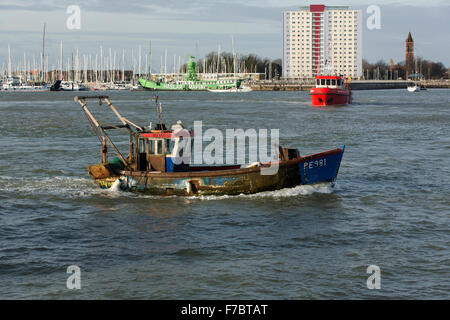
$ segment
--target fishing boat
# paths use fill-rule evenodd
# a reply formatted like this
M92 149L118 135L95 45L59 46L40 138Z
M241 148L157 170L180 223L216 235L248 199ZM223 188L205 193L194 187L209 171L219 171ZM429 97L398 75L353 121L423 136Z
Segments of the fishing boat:
M74 98L80 105L101 144L101 163L88 166L88 172L98 186L105 189L110 188L161 196L174 195L182 196L247 194L325 182L335 184L345 146L315 154L301 156L298 149L279 147L279 158L270 163L253 163L249 165L224 165L216 166L190 165L190 158L183 155L184 146L195 139L194 132L185 128L180 120L168 130L161 119L161 104L155 99L158 112L158 124L146 127L137 125L121 115L106 96L78 96ZM95 118L87 106L88 99L98 100L99 105L106 103L121 123L115 125L103 123ZM113 129L123 129L129 137L128 155L124 157L106 132ZM117 156L111 160L107 160L107 150L111 147ZM263 171L276 164L278 169L270 174Z
M315 85L310 91L311 100L313 106L341 105L352 104L352 93L349 87L348 80L340 76L328 76L320 75L315 77Z
M139 81L142 87L147 90L168 91L207 91L208 89L217 90L222 90L236 88L240 87L242 80L235 78L222 79L204 80L200 80L196 72L196 62L194 61L194 57L190 56L187 65L187 74L184 80L175 80L167 81L164 79L158 79L155 81L144 78L140 78Z

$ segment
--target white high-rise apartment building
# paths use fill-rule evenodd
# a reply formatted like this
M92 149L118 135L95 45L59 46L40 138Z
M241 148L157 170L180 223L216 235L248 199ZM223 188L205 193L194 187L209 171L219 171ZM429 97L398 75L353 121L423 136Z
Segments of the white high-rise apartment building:
M310 78L323 73L341 74L355 78L362 76L362 15L361 10L351 10L347 7L318 5L312 5L308 7L301 7L299 11L283 11L283 78Z

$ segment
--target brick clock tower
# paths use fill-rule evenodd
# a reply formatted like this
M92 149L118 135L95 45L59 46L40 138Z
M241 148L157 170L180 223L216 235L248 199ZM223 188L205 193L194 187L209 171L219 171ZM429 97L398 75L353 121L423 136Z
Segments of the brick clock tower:
M406 51L405 60L406 78L409 74L413 73L414 67L414 42L412 38L410 31L406 40Z

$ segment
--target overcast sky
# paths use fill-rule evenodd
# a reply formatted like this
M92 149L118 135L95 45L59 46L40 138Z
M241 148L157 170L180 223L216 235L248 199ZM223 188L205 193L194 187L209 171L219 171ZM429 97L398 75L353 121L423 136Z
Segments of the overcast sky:
M222 51L232 51L231 36L234 35L236 52L243 54L255 53L262 57L275 59L282 57L282 11L293 10L310 4L347 5L352 9L361 9L363 14L363 58L371 62L381 59L388 61L392 58L396 62L404 60L404 42L409 31L414 38L416 54L427 59L444 62L445 66L450 67L450 18L450 0L424 0L332 1L252 0L189 0L143 0L133 1L111 0L70 1L58 0L29 1L25 0L0 0L0 68L7 65L7 45L10 44L14 61L23 61L24 51L30 59L33 54L38 58L42 45L42 33L43 23L47 25L46 48L51 65L56 65L59 52L59 44L62 39L66 61L71 52L79 48L80 54L97 54L101 45L105 56L109 53L109 48L117 52L117 65L122 60L122 50L126 49L126 63L130 64L131 48L137 57L138 46L142 44L142 56L147 52L151 39L153 56L153 71L159 71L160 59L166 47L168 52L168 67L171 71L174 54L184 57L188 54L195 54L195 44L198 43L198 55L202 56L206 53L217 50L219 43ZM369 5L378 5L381 10L381 30L370 30L365 26L369 14L365 11ZM70 30L65 25L69 16L66 12L68 5L78 5L81 10L81 30Z

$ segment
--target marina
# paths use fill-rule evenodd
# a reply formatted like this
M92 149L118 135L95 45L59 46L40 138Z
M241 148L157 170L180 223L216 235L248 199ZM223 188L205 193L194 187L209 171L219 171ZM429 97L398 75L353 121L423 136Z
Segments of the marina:
M441 3L383 4L366 3L357 5L288 3L182 1L115 3L99 0L94 2L6 3L2 7L0 71L0 300L156 300L145 305L152 316L160 312L168 319L194 317L288 319L304 308L295 300L448 300L450 179L450 74L445 25L450 7ZM291 311L279 300L290 300Z

